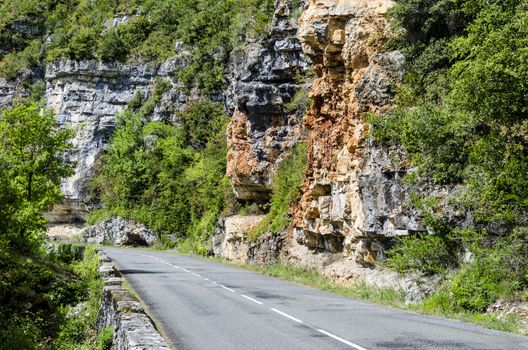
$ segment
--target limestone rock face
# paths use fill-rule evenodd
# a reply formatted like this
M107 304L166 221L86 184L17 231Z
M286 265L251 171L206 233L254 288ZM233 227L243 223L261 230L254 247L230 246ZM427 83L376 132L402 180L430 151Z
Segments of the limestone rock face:
M105 63L94 61L64 61L48 64L46 68L46 96L47 106L53 110L60 125L73 129L75 135L72 141L75 150L69 159L75 164L75 174L64 180L62 187L65 197L63 204L56 207L47 217L51 222L70 222L76 219L83 219L87 211L88 182L93 173L95 162L106 146L114 130L116 114L124 110L129 102L138 92L147 97L152 94L156 79L171 81L171 74L178 66L179 62L175 59L167 62L162 65ZM162 97L162 104L185 103L185 97L176 93L177 89L171 89ZM157 108L154 118L161 119L171 118L172 114L169 108Z
M90 226L82 230L82 236L85 243L100 245L110 243L117 246L151 246L159 241L152 231L142 224L120 218L112 218L94 226Z
M382 113L388 110L392 103L394 88L402 76L403 56L398 52L388 52L383 49L384 39L390 34L385 14L394 2L387 0L362 1L310 0L299 22L299 35L305 54L310 57L317 76L310 93L314 103L305 118L305 125L310 131L308 139L309 150L307 174L302 201L295 218L296 240L307 247L332 253L342 253L360 263L367 264L383 258L383 238L406 234L411 230L423 229L416 214L403 208L404 193L401 178L409 168L403 154L397 150L382 149L368 139L368 125L365 120L366 113Z
M290 0L279 0L276 4L276 10L269 35L262 41L250 43L240 50L233 53L227 78L230 84L225 96L227 109L232 118L228 131L228 152L227 173L237 197L244 200L266 200L269 194L274 173L282 155L301 139L303 105L290 105L296 94L301 94L309 88L304 79L308 65L302 53L301 45L296 37L297 27L293 12L297 10Z
M248 238L247 233L262 221L265 216L261 215L243 216L237 215L221 219L213 236L213 254L231 261L242 263L269 264L274 263L278 260L282 246L283 238L280 234L266 234L254 240Z

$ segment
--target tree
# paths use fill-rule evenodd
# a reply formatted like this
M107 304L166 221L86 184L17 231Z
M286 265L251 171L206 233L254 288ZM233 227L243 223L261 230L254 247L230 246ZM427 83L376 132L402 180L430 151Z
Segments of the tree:
M51 111L42 108L37 104L20 103L0 111L0 232L2 236L2 245L17 250L29 250L32 242L38 242L42 235L45 221L41 213L50 209L52 205L58 202L62 195L60 189L61 179L72 173L72 166L65 161L65 156L70 146L68 141L71 135L70 131L58 127Z

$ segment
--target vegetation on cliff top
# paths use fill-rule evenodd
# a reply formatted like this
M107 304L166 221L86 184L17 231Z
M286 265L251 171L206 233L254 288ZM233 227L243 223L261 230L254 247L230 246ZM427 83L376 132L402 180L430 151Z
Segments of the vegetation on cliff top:
M49 62L63 58L75 60L96 59L107 61L136 61L159 62L187 50L190 54L181 56L187 62L186 67L179 72L179 78L188 86L195 86L206 92L218 90L222 85L222 76L226 62L232 49L245 41L248 36L254 37L262 34L269 25L274 7L274 0L149 0L145 1L131 0L67 0L23 0L19 1L5 1L0 4L0 46L8 48L9 53L3 54L0 50L0 75L13 79L22 68L34 66L44 59ZM123 19L120 24L112 26L113 17ZM180 41L184 47L178 45Z
M474 218L471 227L454 227L447 225L441 214L435 216L435 208L420 200L417 207L424 212L428 226L436 234L407 238L389 256L388 264L403 272L417 270L427 273L445 272L460 265L460 270L444 287L451 307L478 311L482 311L497 298L525 299L528 286L528 264L521 251L528 249L528 120L528 1L476 0L452 1L400 0L391 12L396 24L405 30L392 42L395 47L403 51L407 59L407 75L397 94L396 107L388 116L374 120L373 136L384 143L402 145L418 169L408 179L411 183L462 184L465 191L452 205ZM473 254L469 262L460 262L463 250Z

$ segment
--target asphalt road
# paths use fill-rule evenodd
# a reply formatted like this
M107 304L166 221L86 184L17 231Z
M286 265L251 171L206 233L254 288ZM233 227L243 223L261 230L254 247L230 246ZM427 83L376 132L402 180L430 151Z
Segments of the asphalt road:
M156 322L161 325L166 335L177 349L213 349L217 350L282 349L292 350L339 349L373 350L378 349L465 349L513 350L528 349L528 338L484 329L460 322L395 310L334 295L321 291L202 259L159 252L121 249L103 249L117 265L120 271L142 298Z

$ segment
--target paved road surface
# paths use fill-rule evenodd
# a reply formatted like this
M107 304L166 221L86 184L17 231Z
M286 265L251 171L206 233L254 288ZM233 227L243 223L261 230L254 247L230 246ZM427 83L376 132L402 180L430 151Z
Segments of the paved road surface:
M413 314L346 298L202 259L151 251L116 249L104 249L108 256L116 262L121 272L136 290L177 349L221 350L280 349L292 350L351 349L359 350L392 349L455 349L459 350L482 349L496 350L501 349L515 350L528 349L528 338L487 330L460 322Z

